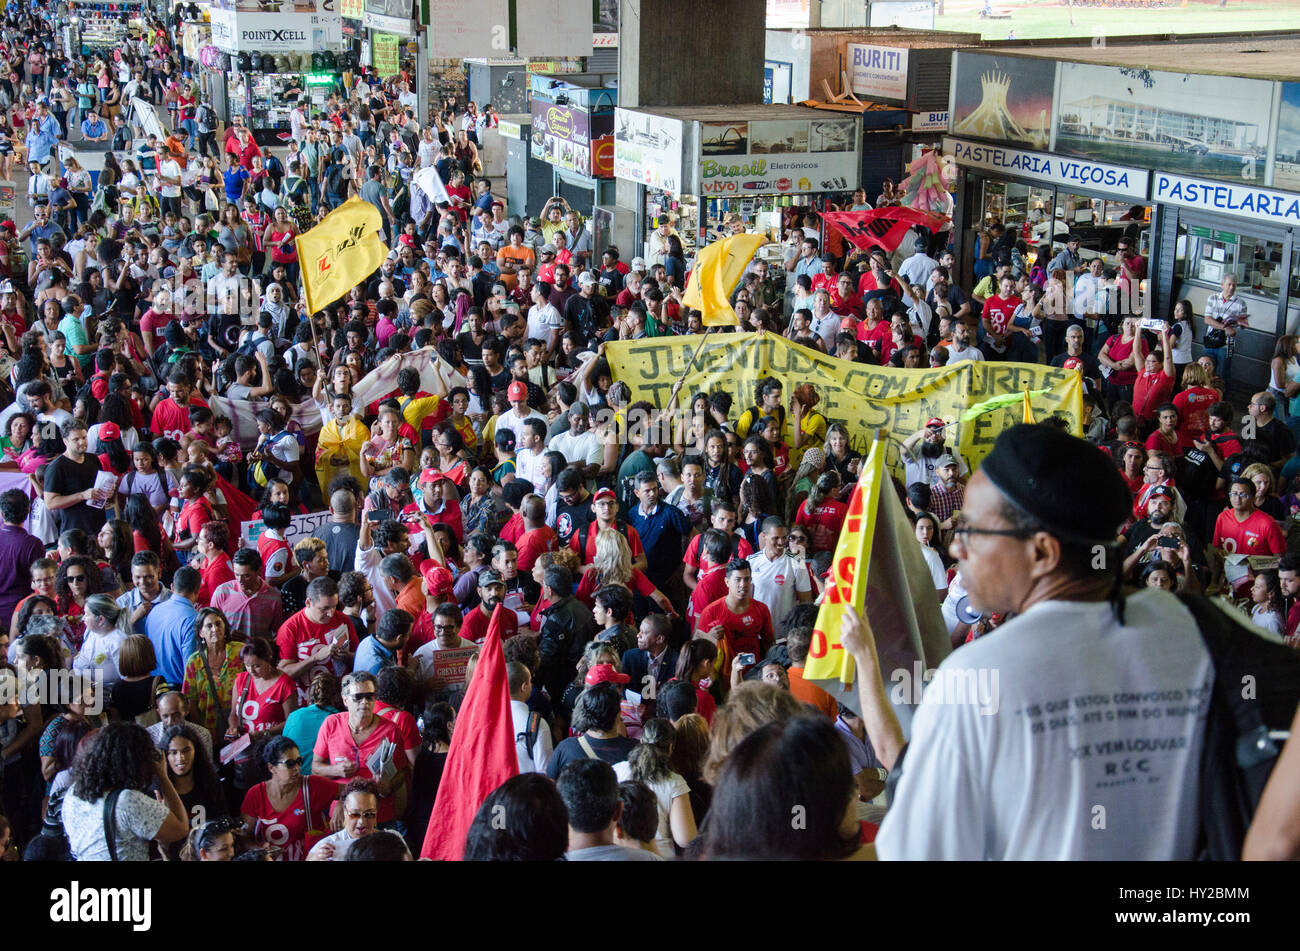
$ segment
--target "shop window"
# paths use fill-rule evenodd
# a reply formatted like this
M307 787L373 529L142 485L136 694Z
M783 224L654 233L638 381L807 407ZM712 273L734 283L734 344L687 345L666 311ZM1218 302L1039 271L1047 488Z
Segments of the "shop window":
M1191 225L1186 228L1185 240L1180 228L1179 244L1185 246L1185 267L1183 275L1186 279L1217 286L1229 274L1235 275L1240 293L1276 301L1285 272L1282 259L1284 246L1280 243L1203 226Z
M1085 258L1101 255L1109 268L1116 265L1115 255L1120 239L1127 237L1144 257L1150 258L1150 207L1125 202L1061 193L1057 197L1063 209L1070 231L1081 237L1081 256Z

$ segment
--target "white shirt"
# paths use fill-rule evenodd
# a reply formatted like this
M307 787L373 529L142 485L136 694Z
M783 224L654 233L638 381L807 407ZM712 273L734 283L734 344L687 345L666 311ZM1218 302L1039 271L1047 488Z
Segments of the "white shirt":
M539 492L546 480L542 476L543 454L526 448L520 448L516 453L515 459L516 471L517 476L531 482Z
M831 354L835 353L837 339L843 317L829 310L824 316L819 317L814 313L810 323L810 329L812 333L819 337L822 341L827 353Z
M376 547L363 550L359 540L354 558L355 570L364 574L370 583L374 593L377 616L381 616L385 612L396 608L395 596L389 590L380 573L380 564L386 553Z
M899 452L905 467L905 487L919 482L930 486L939 480L935 463L939 457L928 457L922 454L922 442L918 442L910 452ZM970 470L960 453L949 447L945 446L944 452L952 455L956 461L959 475L964 477Z
M345 859L353 843L359 840L353 838L345 827L318 841L309 852L308 856L321 854L326 843L333 845L334 851L329 860L340 861Z
M936 591L945 590L948 586L947 572L943 565L942 559L938 551L927 545L920 546L922 554L930 571L934 586Z
M159 168L160 179L171 178L180 180L182 173L179 163L174 158L164 158L161 162ZM170 185L160 182L160 192L163 197L179 197L181 193L181 185Z
M104 685L111 686L122 679L118 666L118 661L121 645L126 635L115 629L103 634L98 634L86 628L84 637L80 651L73 660L73 670L97 670L102 673Z
M774 633L779 640L785 633L783 621L787 613L797 600L796 592L811 592L811 581L807 570L796 565L792 557L786 552L774 561L760 550L747 558L751 569L755 599L764 603L770 611Z
M589 429L579 435L567 431L552 438L547 449L560 452L569 463L587 464L600 462L603 457L603 449L598 438L593 430Z
M915 284L925 287L934 269L939 266L938 261L930 257L922 250L919 250L903 262L897 273L911 284Z
M949 348L950 354L947 366L950 366L963 360L978 361L982 361L984 358L982 351L972 345L962 349L955 345Z
M1198 785L1206 705L1213 680L1212 664L1191 615L1172 594L1148 588L1126 599L1125 626L1118 626L1108 602L1045 602L949 655L928 687L913 719L911 743L895 796L875 841L879 858L935 860L1187 860L1193 857L1198 831ZM961 702L959 691L973 682L978 702Z
M518 756L520 773L535 772L543 774L553 750L553 746L549 726L544 719L540 721L535 742L531 750L524 750L523 745L529 717L529 710L525 702L511 699L511 709Z
M533 305L529 310L527 317L527 334L529 338L545 341L549 347L556 335L560 333L563 326L563 317L555 307L547 303L543 305Z
M507 429L514 433L517 445L521 444L524 428L523 424L527 419L536 418L546 422L545 417L536 411L530 409L527 415L522 417L518 416L512 406L508 411L500 416L497 421L497 431ZM516 467L518 471L518 463L516 459Z

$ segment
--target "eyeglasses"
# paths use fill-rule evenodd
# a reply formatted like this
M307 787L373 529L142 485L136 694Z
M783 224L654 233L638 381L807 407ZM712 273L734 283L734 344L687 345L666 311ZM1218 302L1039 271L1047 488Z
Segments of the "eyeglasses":
M304 762L304 758L300 756L296 758L287 759L279 761L278 765L288 768L300 768Z
M433 629L437 632L456 632L459 628L454 625L442 625L434 624Z
M1164 468L1161 466L1155 466L1147 465L1149 466L1144 466L1143 471L1145 472L1152 471L1159 472L1163 472Z
M354 693L351 697L352 701L357 703L366 702L374 702L376 698L376 692L368 692L366 693Z
M84 582L87 580L87 576L83 574L77 575L69 575L65 578L69 583Z
M367 820L373 820L377 819L377 811L371 811L360 812L354 811L347 811L345 816L349 819L354 820L366 819Z
M1243 491L1232 491L1228 493L1230 498L1249 498L1253 497L1254 493Z
M1035 535L1033 531L1021 529L987 529L964 525L959 525L953 529L954 536L961 538L964 545L968 536L976 535L999 536L1021 539L1027 539Z

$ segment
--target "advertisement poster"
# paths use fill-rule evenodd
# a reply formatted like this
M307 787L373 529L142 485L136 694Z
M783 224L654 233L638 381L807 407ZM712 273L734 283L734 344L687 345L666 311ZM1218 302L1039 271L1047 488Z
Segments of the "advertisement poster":
M746 121L737 123L701 123L701 151L705 156L724 155L743 155L749 152L749 125Z
M381 78L385 78L397 75L400 71L399 52L400 37L394 34L373 31L372 35L373 39L372 54L376 71Z
M752 121L748 122L749 150L743 155L704 152L700 157L699 185L701 194L712 196L734 196L852 190L857 187L860 175L858 119L841 117L837 119ZM701 143L707 143L720 126L715 123L702 123ZM814 140L820 150L813 150ZM814 137L812 126L818 127Z
M847 47L848 70L852 92L860 96L898 100L907 100L907 86L908 52L906 48L850 43Z
M1273 179L1272 184L1276 187L1300 190L1300 83L1282 83Z
M682 189L682 121L618 107L615 112L614 151L614 177L631 181L677 194Z
M1264 182L1273 83L1266 81L1211 75L1184 74L1062 62L1055 152L1105 161L1231 180Z
M588 115L585 109L558 105L539 99L533 99L531 107L532 120L531 131L531 153L533 157L545 161L549 164L585 175L591 174L591 163Z
M1023 143L1037 149L1047 149L1050 140L1053 92L1056 67L1055 61L966 53L958 53L953 82L954 91L953 132L978 138Z
M790 154L805 153L809 151L809 122L805 120L776 120L750 123L750 153L755 154Z

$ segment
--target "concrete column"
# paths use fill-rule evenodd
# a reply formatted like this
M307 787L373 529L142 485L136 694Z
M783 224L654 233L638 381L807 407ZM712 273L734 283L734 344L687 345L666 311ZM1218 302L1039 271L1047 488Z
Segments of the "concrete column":
M697 105L762 103L765 50L766 0L620 0L619 106L646 108Z

